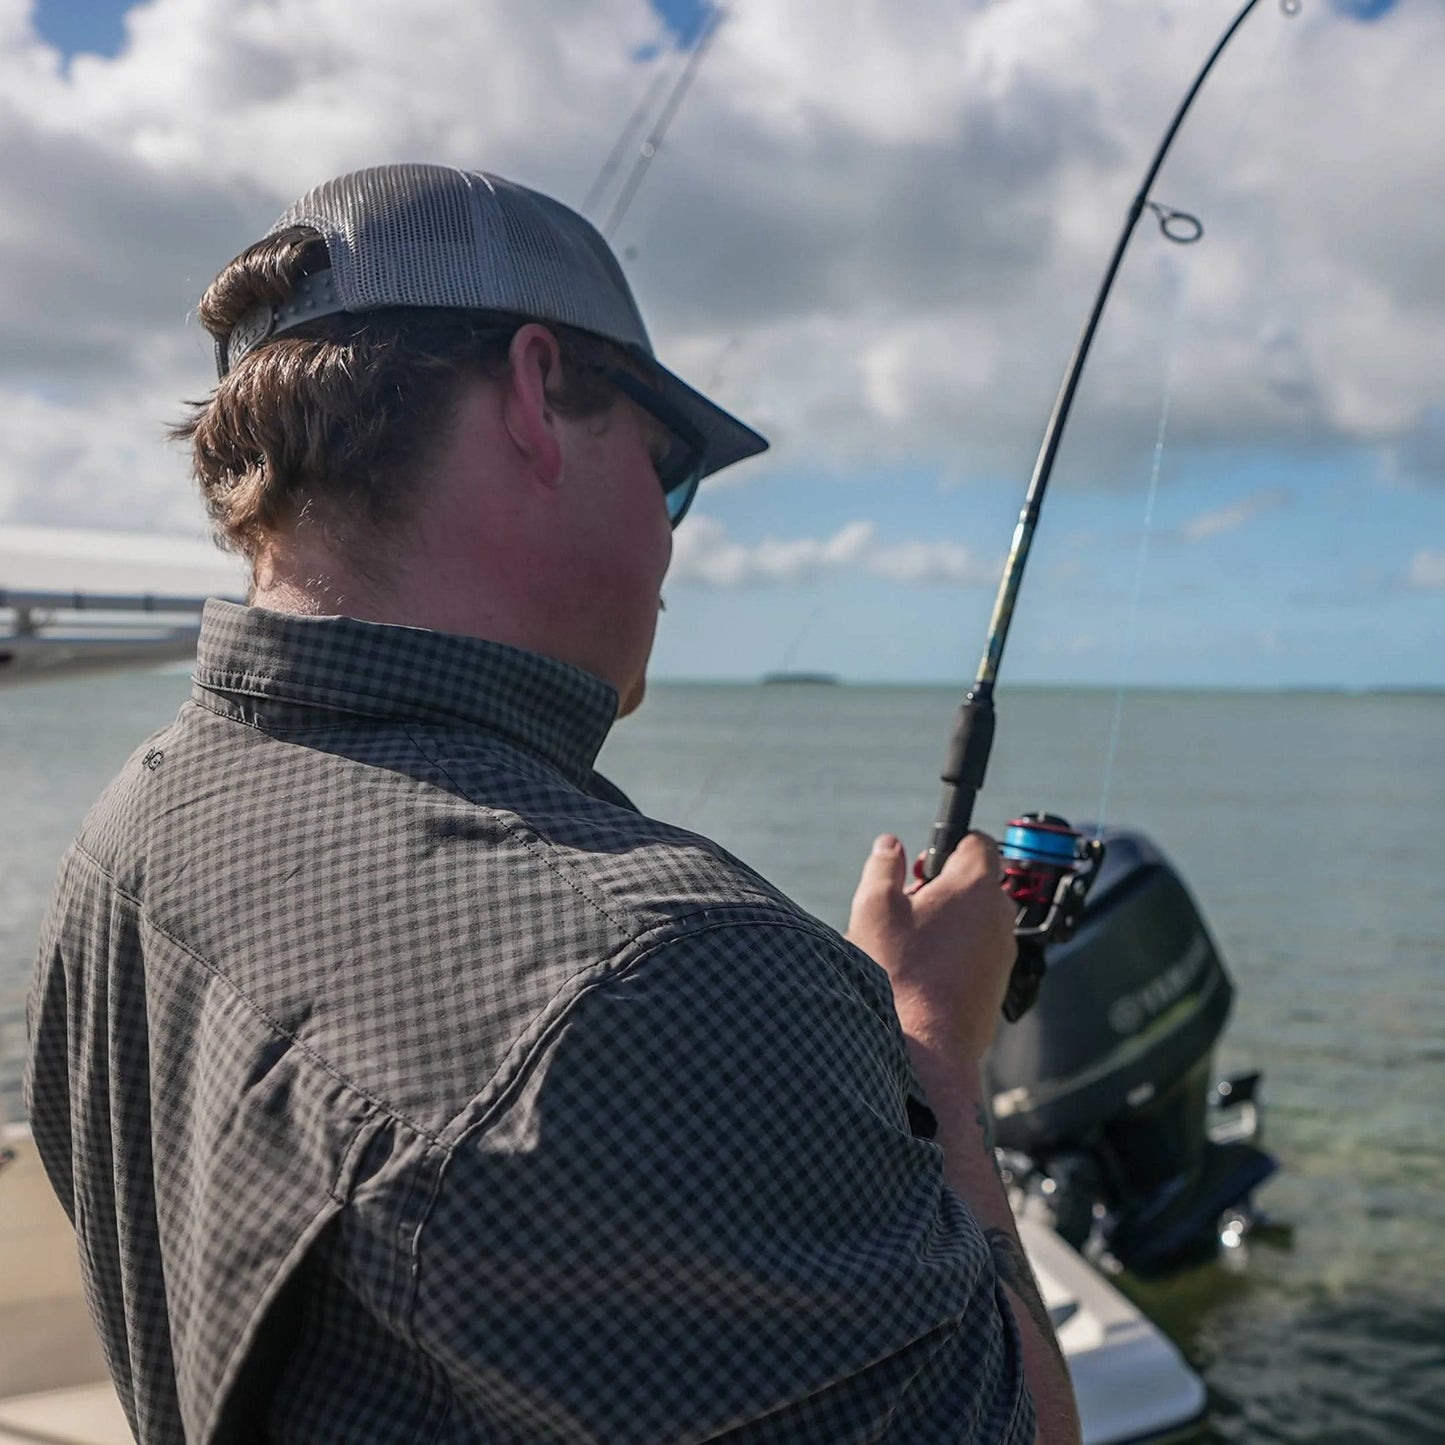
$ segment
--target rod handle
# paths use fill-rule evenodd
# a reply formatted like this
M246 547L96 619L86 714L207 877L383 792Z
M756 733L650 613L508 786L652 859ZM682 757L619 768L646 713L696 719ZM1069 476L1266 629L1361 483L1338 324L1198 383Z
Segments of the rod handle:
M976 797L984 782L995 730L995 713L991 686L979 683L968 693L957 714L941 777L944 787L929 846L923 858L922 877L929 882L938 876L946 860L969 830Z

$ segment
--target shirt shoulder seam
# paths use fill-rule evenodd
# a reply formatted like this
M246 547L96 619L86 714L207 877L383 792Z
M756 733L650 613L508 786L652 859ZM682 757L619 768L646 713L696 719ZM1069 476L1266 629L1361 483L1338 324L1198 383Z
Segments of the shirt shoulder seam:
M132 905L145 924L180 950L224 986L276 1035L285 1039L308 1060L360 1099L364 1100L388 1118L407 1127L420 1137L445 1150L451 1148L436 1133L399 1111L395 1107L365 1088L288 1030L232 979L199 952L155 919L140 900L120 883L111 870L78 839L73 847L107 882L117 895Z
M824 946L835 949L841 937L819 922L795 916L776 904L735 903L703 907L671 919L626 940L638 950L630 955L627 947L571 975L529 1019L529 1025L541 1019L567 988L588 973L592 974L567 999L515 1063L512 1079L486 1109L445 1145L448 1156L470 1136L494 1122L509 1106L512 1096L534 1062L585 996L638 970L668 946L708 933L741 926L779 928L808 935ZM451 1124L473 1107L507 1066L505 1057L490 1077L475 1091L440 1131L440 1140L448 1140ZM423 1223L434 1199L423 1214Z
M516 1092L582 997L635 970L670 944L701 934L744 924L784 928L814 936L822 944L836 944L838 936L819 922L791 914L777 904L722 904L685 914L628 940L635 945L650 939L639 952L619 964L617 953L593 966L595 976L578 988L517 1061L510 1082L482 1114L442 1147L442 1157L432 1175L428 1197L407 1243L412 1263L409 1292L401 1317L411 1339L417 1338L414 1318L419 1296L421 1240L444 1188L448 1167L466 1139L497 1121L512 1103ZM486 1090L486 1085L473 1094L443 1130L444 1137L452 1121L467 1111ZM505 1057L486 1083L490 1086L506 1065ZM709 921L701 926L683 927L705 917ZM533 1015L533 1022L545 1012L546 1004ZM719 917L719 913L744 916Z
M627 925L573 878L568 871L559 867L551 851L534 831L522 827L501 809L488 809L512 837L592 910L612 925L625 941L637 942L641 936ZM446 778L456 790L474 806L480 806L472 793L422 741L411 724L403 724L405 734L420 756ZM571 780L563 778L564 782L575 787Z

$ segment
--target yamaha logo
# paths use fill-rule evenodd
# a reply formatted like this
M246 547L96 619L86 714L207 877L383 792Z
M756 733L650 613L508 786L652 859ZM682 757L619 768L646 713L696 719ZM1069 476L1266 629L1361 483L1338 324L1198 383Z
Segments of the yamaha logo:
M1121 995L1110 1007L1107 1016L1111 1028L1119 1035L1133 1035L1182 996L1196 979L1209 957L1210 951L1206 935L1198 932L1180 958L1144 987L1130 994Z
M1111 1007L1108 1014L1109 1023L1116 1033L1126 1035L1135 1033L1146 1017L1142 1006L1135 995L1125 995L1116 1001Z

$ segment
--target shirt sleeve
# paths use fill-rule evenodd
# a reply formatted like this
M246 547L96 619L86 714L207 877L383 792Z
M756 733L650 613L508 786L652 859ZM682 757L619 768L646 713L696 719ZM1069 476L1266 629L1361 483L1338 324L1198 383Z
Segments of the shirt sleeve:
M908 1127L911 1072L881 971L820 926L726 923L695 926L581 995L533 1057L505 1111L480 1124L456 1146L424 1228L413 1323L419 1343L447 1375L456 1419L479 1438L522 1441L688 1442L1032 1442L1033 1408L1022 1375L1017 1335L977 1222L944 1182L941 1150Z

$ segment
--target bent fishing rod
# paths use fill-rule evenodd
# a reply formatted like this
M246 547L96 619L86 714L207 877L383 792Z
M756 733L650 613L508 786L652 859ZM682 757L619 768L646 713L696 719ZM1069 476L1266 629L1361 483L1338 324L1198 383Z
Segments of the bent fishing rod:
M1204 234L1196 216L1155 202L1150 193L1179 130L1212 69L1260 0L1248 0L1214 47L1174 115L1152 159L1128 213L1091 310L1066 371L1039 450L989 624L985 649L975 680L958 711L942 770L943 791L929 846L919 863L919 877L926 882L935 878L970 827L975 800L984 783L995 730L994 688L1042 503L1088 354L1133 233L1146 209L1155 215L1165 238L1179 244L1193 244ZM1033 1005L1045 973L1044 946L1067 939L1079 923L1089 888L1103 860L1103 840L1086 838L1054 814L1027 814L1009 824L1002 845L1005 889L1019 906L1016 930L1018 953L1003 1008L1005 1018L1013 1023ZM1291 18L1300 12L1303 0L1279 0L1281 12Z

